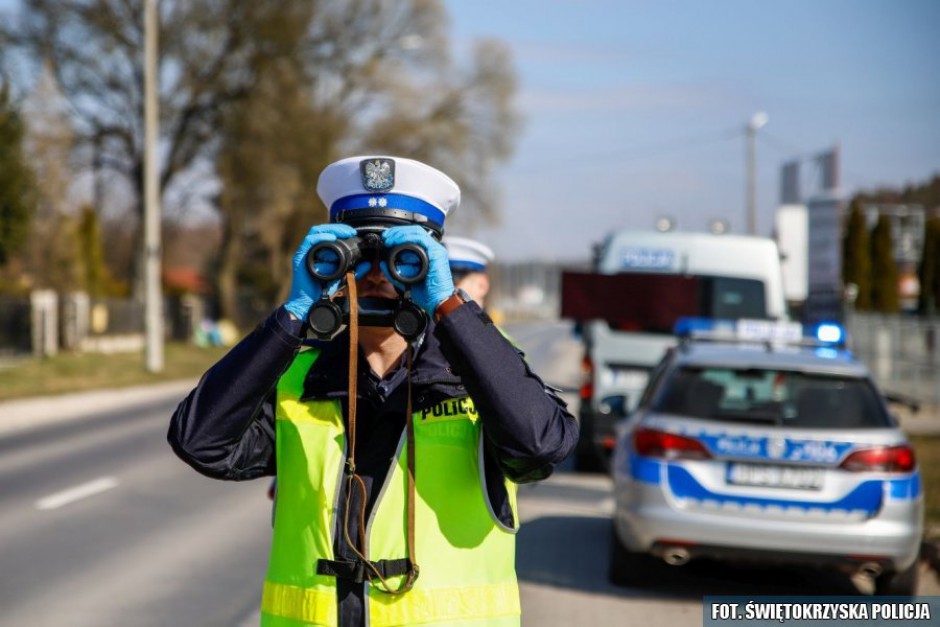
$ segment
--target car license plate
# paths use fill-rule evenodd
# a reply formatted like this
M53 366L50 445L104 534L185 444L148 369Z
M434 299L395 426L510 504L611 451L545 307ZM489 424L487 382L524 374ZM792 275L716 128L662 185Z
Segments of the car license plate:
M728 468L727 479L728 484L749 486L817 490L821 488L823 483L823 469L791 466L782 466L736 463L731 463Z

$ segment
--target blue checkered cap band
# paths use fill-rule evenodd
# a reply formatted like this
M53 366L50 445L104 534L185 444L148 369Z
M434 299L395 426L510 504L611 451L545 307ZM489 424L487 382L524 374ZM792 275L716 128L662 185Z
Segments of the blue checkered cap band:
M450 177L436 169L418 161L398 157L365 155L346 158L327 166L319 177L317 188L318 195L329 210L331 220L337 220L341 214L347 215L358 210L372 210L395 209L423 216L435 223L443 225L446 217L458 207L460 200L460 189Z
M330 220L335 222L343 212L365 209L397 209L419 214L438 224L443 225L446 215L434 205L417 198L400 194L392 193L388 194L359 194L338 199L330 208Z

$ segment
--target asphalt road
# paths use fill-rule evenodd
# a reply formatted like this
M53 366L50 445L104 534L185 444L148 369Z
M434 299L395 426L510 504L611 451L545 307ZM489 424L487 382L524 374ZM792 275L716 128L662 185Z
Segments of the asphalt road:
M92 394L0 405L0 626L178 626L255 625L270 536L270 507L264 481L235 484L206 480L176 459L164 440L167 422L186 385L132 392ZM740 569L707 564L671 569L671 583L646 590L615 588L606 582L610 508L610 481L602 475L579 475L563 469L548 481L520 489L523 527L519 535L517 567L520 580L525 626L601 625L701 625L701 597L705 594L853 594L854 584L838 576L796 570ZM563 326L540 323L507 328L548 383L569 389L575 386L580 357L579 349ZM940 588L929 574L922 590L937 595ZM25 427L34 418L41 426Z
M12 626L78 625L237 625L257 607L269 540L269 508L263 483L228 484L201 477L175 458L165 440L168 419L179 398L170 399L0 438L0 609L0 624Z

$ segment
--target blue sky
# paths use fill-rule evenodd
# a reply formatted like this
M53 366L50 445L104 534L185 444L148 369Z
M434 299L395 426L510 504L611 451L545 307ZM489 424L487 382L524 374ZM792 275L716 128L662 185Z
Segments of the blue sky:
M501 169L503 224L472 234L490 243L502 260L586 258L590 244L615 227L652 228L658 215L672 216L681 230L704 231L712 218L726 219L736 233L745 231L744 126L757 110L770 115L757 140L759 233L769 234L779 197L780 167L784 161L824 151L838 142L841 148L842 188L846 194L883 185L900 186L940 172L940 2L929 0L648 1L618 0L446 0L457 50L467 50L474 39L493 36L510 45L519 77L518 107L525 121L514 158Z

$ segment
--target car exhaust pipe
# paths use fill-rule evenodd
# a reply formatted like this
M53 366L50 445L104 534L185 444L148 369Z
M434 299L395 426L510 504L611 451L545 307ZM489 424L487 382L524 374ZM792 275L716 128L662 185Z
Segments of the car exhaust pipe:
M865 562L858 569L858 573L874 579L881 575L883 571L883 569L881 565L875 562Z
M685 548L681 547L666 547L662 552L662 558L665 563L674 566L681 566L687 564L691 558L689 551Z

